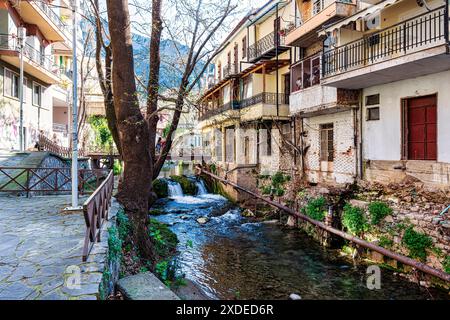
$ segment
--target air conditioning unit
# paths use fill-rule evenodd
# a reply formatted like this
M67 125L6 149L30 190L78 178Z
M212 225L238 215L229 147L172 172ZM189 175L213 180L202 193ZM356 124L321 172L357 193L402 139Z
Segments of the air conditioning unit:
M379 12L372 14L365 18L365 25L367 30L371 30L380 29L381 25L381 21L380 12Z

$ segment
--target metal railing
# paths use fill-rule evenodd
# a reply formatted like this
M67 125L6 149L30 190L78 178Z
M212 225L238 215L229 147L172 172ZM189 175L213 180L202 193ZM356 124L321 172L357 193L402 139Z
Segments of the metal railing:
M205 111L199 116L199 120L202 121L222 113L228 110L235 110L240 108L240 102L235 100L233 100L216 108L210 109L206 111Z
M67 24L63 22L59 15L51 8L49 4L44 1L40 0L38 1L31 1L32 3L37 5L52 22L60 29L67 34L65 35L70 38L71 31L70 28Z
M401 56L430 46L444 43L445 39L448 43L448 14L443 6L390 27L362 38L331 50L323 53L323 68L322 72L325 77L345 72L352 69L376 63L386 59Z
M245 108L250 106L255 105L260 103L273 105L282 104L289 104L289 94L279 93L272 93L265 92L258 94L249 98L245 99L241 102L241 108Z
M68 125L56 123L53 123L53 130L54 132L67 133L68 131Z
M39 67L40 67L53 74L59 77L60 75L60 70L58 66L54 62L51 56L48 56L43 54L28 43L24 44L23 52L24 56ZM7 50L15 51L20 53L20 48L19 41L17 35L0 34L0 49Z
M251 61L256 59L260 57L269 51L273 50L277 47L284 46L285 44L285 34L281 35L280 33L276 34L277 33L273 32L259 40L254 44L249 47L248 52L249 60Z
M224 67L223 72L224 79L234 75L237 75L239 72L239 64L235 63L237 64L228 64Z
M219 107L207 110L200 114L199 118L200 122L209 118L217 115L229 110L233 109L233 110L246 108L260 103L272 105L282 104L289 105L289 94L279 93L280 94L264 92L245 99L241 101L234 100L225 104L219 106Z
M82 256L82 260L86 261L93 246L97 242L101 241L100 236L103 223L108 220L109 209L111 205L111 201L114 187L114 177L112 169L107 177L95 191L86 201L83 205L83 213L86 225L86 232Z
M71 167L55 168L37 168L15 167L0 167L0 193L24 193L28 196L32 193L70 193L71 189ZM94 192L106 176L109 171L100 169L93 170L87 169L78 169L78 189L81 194L88 194Z
M41 151L45 151L50 152L64 158L70 158L72 155L72 150L71 148L63 147L59 145L42 134L39 134L38 139L39 150ZM79 156L86 156L86 154L85 150L80 148L78 152Z

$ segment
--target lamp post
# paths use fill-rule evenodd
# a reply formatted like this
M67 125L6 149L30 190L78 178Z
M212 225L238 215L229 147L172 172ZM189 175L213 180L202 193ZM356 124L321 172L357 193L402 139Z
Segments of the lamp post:
M78 100L78 89L77 84L78 80L77 75L78 75L77 68L77 19L77 0L72 0L72 18L73 24L72 37L73 55L73 70L72 81L73 85L72 102L72 168L71 172L72 190L72 207L69 209L75 210L80 209L78 205Z
M24 52L24 45L25 35L26 29L21 25L18 29L18 44L20 51L20 73L19 93L20 108L19 125L19 131L20 152L24 152L24 136L23 117L23 113L24 91L24 58L23 60Z

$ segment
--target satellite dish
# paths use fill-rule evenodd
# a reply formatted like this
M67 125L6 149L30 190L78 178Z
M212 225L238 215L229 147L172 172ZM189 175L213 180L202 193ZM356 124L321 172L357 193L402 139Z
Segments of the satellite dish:
M378 13L375 15L370 16L364 20L366 20L366 25L367 29L371 30L380 28L381 21L380 14Z

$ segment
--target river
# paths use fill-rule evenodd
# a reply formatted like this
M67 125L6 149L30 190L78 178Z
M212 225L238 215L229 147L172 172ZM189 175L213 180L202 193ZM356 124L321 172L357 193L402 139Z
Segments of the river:
M381 269L381 290L368 290L367 285L366 266L352 264L338 255L336 251L324 248L301 231L289 229L277 224L254 223L242 217L240 208L230 206L226 199L218 195L204 194L197 196L183 196L176 192L171 198L158 201L156 206L165 210L166 214L156 217L159 221L169 224L180 240L177 258L180 270L187 278L193 282L211 299L287 299L291 293L295 293L306 299L449 299L448 293L442 291L424 288L410 282L386 269ZM208 217L209 221L202 225L196 221L201 217Z

